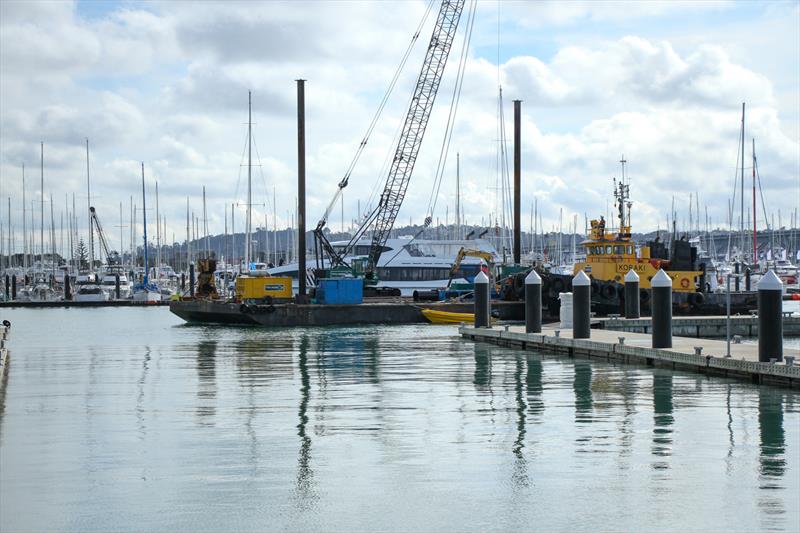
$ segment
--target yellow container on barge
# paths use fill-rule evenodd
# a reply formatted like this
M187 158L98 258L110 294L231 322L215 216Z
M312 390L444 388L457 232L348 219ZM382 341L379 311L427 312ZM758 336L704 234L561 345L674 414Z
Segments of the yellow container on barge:
M292 298L293 294L291 277L281 277L261 276L241 275L237 277L235 285L235 291L237 299L241 301L258 300L263 300L268 297L274 300L288 300Z

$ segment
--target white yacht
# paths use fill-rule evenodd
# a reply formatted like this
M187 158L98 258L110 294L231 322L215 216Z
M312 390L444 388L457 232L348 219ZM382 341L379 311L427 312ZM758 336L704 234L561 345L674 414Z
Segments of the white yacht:
M483 239L469 240L413 240L409 238L397 238L387 240L377 266L378 288L393 288L401 290L401 296L412 296L415 291L427 291L446 287L449 279L450 271L458 253L461 248L478 250L491 253L495 259L495 263L499 262L499 254L492 244ZM453 278L453 283L471 283L482 267L483 261L477 258L467 257L462 262L457 275ZM290 276L294 278L293 287L297 290L298 263L293 263L268 269L269 274L275 276ZM365 258L370 250L370 241L364 240L357 243L347 260ZM334 249L341 249L348 243L344 242L332 242ZM314 286L314 276L309 272L306 277L309 286ZM306 262L310 268L315 265L315 260L311 258Z
M96 273L88 273L86 274L80 274L76 277L73 294L73 300L79 302L104 302L109 300L109 296L107 292L103 290L103 287Z
M113 271L109 268L103 276L101 281L102 289L107 293L110 300L116 299L116 276L119 275L120 291L120 299L129 299L131 296L131 285L127 275L123 270Z

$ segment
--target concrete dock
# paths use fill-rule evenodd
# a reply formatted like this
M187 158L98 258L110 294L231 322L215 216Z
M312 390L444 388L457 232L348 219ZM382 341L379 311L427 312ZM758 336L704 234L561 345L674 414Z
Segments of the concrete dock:
M478 328L463 326L458 331L462 337L476 341L572 356L581 355L586 357L687 370L712 375L724 376L789 387L800 388L800 365L789 366L785 363L758 363L758 344L731 344L731 358L726 358L726 341L674 336L672 349L654 349L650 347L652 340L650 334L591 329L591 339L572 339L572 328L563 329L545 325L541 334L526 334L523 326L508 326L489 328ZM796 349L784 349L784 358L794 356L796 362L800 352Z
M726 338L726 316L709 316L683 317L673 316L672 321L672 335L683 337L706 338ZM645 317L638 319L612 318L592 318L592 327L621 332L641 333L650 334L652 329L652 322L650 317ZM731 316L731 336L758 337L758 316ZM788 313L783 318L783 332L785 336L794 337L800 337L800 315L792 315Z

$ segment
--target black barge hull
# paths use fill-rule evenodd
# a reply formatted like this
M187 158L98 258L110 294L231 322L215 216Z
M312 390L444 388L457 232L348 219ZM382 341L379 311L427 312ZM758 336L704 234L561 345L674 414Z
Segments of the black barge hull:
M353 305L285 304L261 305L247 305L209 300L185 300L170 302L170 311L189 323L232 325L253 325L277 327L349 325L428 323L422 313L422 309L435 309L443 311L473 313L473 303L442 303L420 304L405 302L378 302ZM493 315L502 320L524 320L524 302L492 302Z

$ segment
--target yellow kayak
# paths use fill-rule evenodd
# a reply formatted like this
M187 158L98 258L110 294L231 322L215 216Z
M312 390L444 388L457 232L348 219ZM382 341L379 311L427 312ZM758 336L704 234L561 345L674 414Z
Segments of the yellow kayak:
M474 322L474 313L463 313L442 311L431 309L422 309L422 313L428 321L434 324L456 324L465 323L469 324Z

